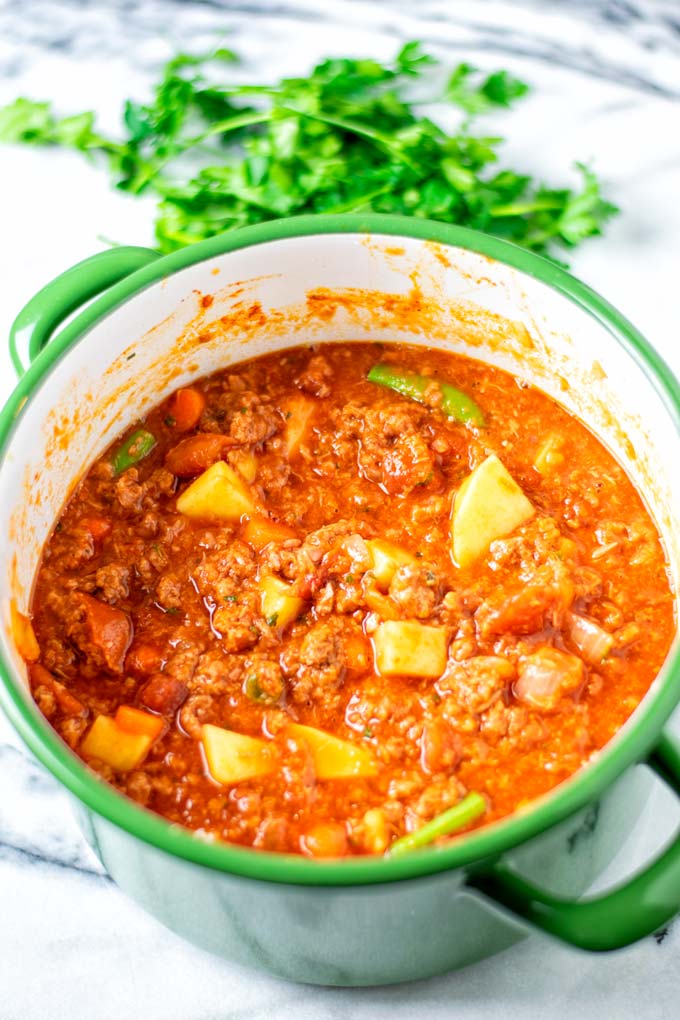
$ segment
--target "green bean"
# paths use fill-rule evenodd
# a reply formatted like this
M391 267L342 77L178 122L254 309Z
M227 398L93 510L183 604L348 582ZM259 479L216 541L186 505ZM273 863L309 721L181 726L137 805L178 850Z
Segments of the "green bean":
M114 475L117 476L146 457L156 445L156 437L145 429L139 429L126 439L122 445L115 453L112 459Z
M475 820L485 813L487 809L486 801L479 793L471 792L466 796L455 806L443 812L417 830L398 839L389 847L387 853L390 857L398 856L427 845L441 836L450 834Z
M398 368L392 365L382 363L373 366L366 377L369 381L393 390L415 401L429 406L430 402L426 398L427 394L438 388L441 394L441 402L437 405L445 415L462 423L468 423L478 426L484 426L485 422L484 414L478 404L467 394L446 382Z

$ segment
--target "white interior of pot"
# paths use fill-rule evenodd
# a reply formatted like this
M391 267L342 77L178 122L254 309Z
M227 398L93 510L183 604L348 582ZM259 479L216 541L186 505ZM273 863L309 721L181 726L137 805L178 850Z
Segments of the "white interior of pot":
M664 538L676 590L680 572L680 529L675 508L680 507L680 438L670 413L635 356L619 344L604 325L550 288L508 267L461 249L393 237L353 235L323 235L276 241L237 251L192 266L140 293L103 319L62 357L35 392L20 416L0 473L0 535L6 550L0 576L3 651L22 677L26 672L12 642L9 625L10 598L26 613L41 550L58 513L87 466L124 430L180 385L235 362L287 346L343 340L381 339L441 347L494 363L535 384L573 411L604 440L644 494ZM395 296L382 302L379 294Z

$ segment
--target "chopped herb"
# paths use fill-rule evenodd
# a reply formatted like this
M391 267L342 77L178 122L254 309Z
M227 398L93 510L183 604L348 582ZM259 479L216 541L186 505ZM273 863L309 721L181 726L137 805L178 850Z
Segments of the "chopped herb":
M180 613L180 609L176 607L165 607L164 609L165 613L169 614L170 615L177 615Z
M367 738L371 738L373 736L373 732L371 728L367 726L364 730L363 732L363 736Z
M157 543L153 543L152 546L152 550L156 552L158 554L160 554L161 550L161 546Z
M237 603L239 602L238 596L234 595L228 595L224 597L224 601L226 602Z
M355 579L353 575L354 574L348 573L345 577L344 579L346 583L351 584L353 583Z
M126 356L126 360L130 361L131 360L136 357L136 352L133 352Z
M270 616L266 618L266 622L269 627L275 627L278 621L279 613L275 613Z
M112 138L98 132L92 111L59 118L50 103L21 98L0 109L0 141L67 147L104 159L117 186L133 194L154 193L158 201L156 237L163 253L241 226L304 213L380 212L430 218L492 232L540 253L569 248L594 235L617 210L601 196L599 181L589 168L575 164L582 183L575 189L546 187L523 172L497 166L502 139L473 129L474 118L512 105L528 92L528 86L503 69L485 73L464 62L451 70L441 96L441 106L460 110L460 119L453 131L444 130L408 97L412 82L435 83L434 61L417 42L407 42L393 60L384 64L370 59L334 58L321 61L305 76L292 76L272 85L226 84L211 72L217 65L237 59L222 48L200 56L178 54L166 64L147 104L129 100L123 104L121 138Z
M292 412L288 411L285 414L285 420L289 420L292 416Z
M176 419L171 415L167 415L164 419L164 424L169 427L174 427L176 424Z
M417 558L423 558L423 552L419 551L416 551L415 556Z
M57 522L56 526L55 527L55 532L61 532L63 528L62 522Z

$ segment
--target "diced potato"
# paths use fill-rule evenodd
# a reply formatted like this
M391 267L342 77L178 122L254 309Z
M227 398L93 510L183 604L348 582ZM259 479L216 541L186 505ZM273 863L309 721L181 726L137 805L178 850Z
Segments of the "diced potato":
M251 491L239 474L229 465L219 460L202 473L177 499L177 510L188 517L234 521L238 521L241 517L254 511L255 505Z
M115 718L116 724L125 731L136 734L141 734L151 737L152 741L158 737L164 728L164 720L158 716L130 706L119 706Z
M559 433L551 433L541 445L534 460L533 467L542 475L548 475L553 470L563 464L565 460L565 456L563 452L564 439Z
M230 785L271 772L275 767L277 759L274 747L266 741L208 724L204 724L201 729L201 739L210 773L215 780L224 785Z
M266 622L273 627L283 628L297 618L305 604L303 599L292 593L292 586L272 575L265 575L258 581L261 592L261 612Z
M295 395L289 398L285 405L284 410L286 423L284 436L285 452L286 456L290 458L296 455L302 442L305 438L313 415L317 407L316 403L302 396Z
M252 450L242 449L236 449L227 453L227 458L230 464L234 467L247 483L251 483L256 479L258 465L256 457Z
M285 524L271 520L262 515L256 514L249 519L244 526L242 534L243 539L254 549L259 552L272 542L280 542L296 538L295 532Z
M10 614L12 634L18 651L22 658L27 662L34 662L40 657L40 649L29 617L19 612L13 599L10 604Z
M133 733L120 727L115 719L100 714L95 720L81 745L81 753L88 758L95 758L111 766L115 771L126 772L136 768L142 763L153 743L153 737L148 734Z
M496 455L491 455L468 476L457 491L453 505L452 523L453 558L456 564L463 568L469 566L486 553L494 540L506 536L534 515L536 510Z
M378 585L384 589L388 588L396 571L402 566L414 564L416 561L415 557L401 547L380 539L370 539L365 542L372 559L372 571Z
M363 841L364 847L369 853L378 854L384 853L388 846L390 841L389 829L385 812L379 808L372 808L365 812L363 819L364 836Z
M313 727L293 723L288 726L288 732L297 740L302 740L308 747L313 759L316 776L319 780L372 776L378 771L373 756L368 748L359 746L349 741L338 738Z
M382 676L394 676L398 675L437 678L443 674L446 666L448 639L446 630L440 627L430 626L412 621L387 621L378 625L373 635L376 669Z

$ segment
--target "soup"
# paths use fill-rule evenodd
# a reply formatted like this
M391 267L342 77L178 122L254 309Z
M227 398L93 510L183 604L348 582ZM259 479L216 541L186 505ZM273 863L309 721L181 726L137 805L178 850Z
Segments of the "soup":
M403 853L507 816L568 778L590 761L629 717L657 675L676 626L664 552L654 523L625 472L590 431L545 394L500 370L458 355L404 345L339 343L268 354L181 388L111 447L77 486L47 543L36 580L30 623L22 621L32 692L39 707L65 741L103 778L148 809L211 838L269 850L319 856Z

